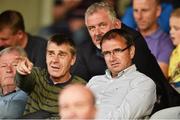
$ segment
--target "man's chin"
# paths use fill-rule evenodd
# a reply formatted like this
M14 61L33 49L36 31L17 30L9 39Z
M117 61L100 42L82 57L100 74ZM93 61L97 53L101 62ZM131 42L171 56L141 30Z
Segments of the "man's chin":
M101 49L100 44L96 44L95 46L99 49Z
M54 73L49 75L53 78L59 78L59 75L58 75Z
M140 27L138 29L141 31L146 31L147 29L148 28L144 25L140 25Z
M0 51L4 49L5 48L7 47L3 46L0 46Z
M59 72L55 71L51 71L50 73L49 71L49 75L53 77L59 77Z

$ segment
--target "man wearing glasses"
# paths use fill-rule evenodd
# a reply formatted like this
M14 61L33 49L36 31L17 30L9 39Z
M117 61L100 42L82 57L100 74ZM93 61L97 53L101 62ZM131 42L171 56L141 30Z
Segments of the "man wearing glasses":
M133 39L130 34L126 31L121 29L113 29L106 33L103 37L100 43L101 50L108 68L105 72L105 74L92 77L88 83L87 86L92 90L95 95L97 100L96 102L98 111L97 116L98 119L138 119L143 118L151 114L154 104L156 100L156 86L152 79L141 73L136 70L136 66L132 62L135 53L135 49Z
M156 83L157 97L157 101L153 110L153 113L164 108L180 105L180 96L171 86L168 82L168 81L163 74L155 58L152 54L148 47L146 42L140 33L128 27L121 22L116 16L116 14L112 6L104 2L98 2L100 3L95 3L88 7L85 14L85 23L92 39L86 42L79 47L78 46L77 55L77 59L75 64L72 70L72 73L79 76L88 81L94 76L97 75L103 75L105 70L107 69L107 67L103 57L101 54L100 43L102 36L108 31L112 29L117 28L122 29L127 31L133 36L134 44L136 49L133 61L137 68L137 70L143 73L149 77Z

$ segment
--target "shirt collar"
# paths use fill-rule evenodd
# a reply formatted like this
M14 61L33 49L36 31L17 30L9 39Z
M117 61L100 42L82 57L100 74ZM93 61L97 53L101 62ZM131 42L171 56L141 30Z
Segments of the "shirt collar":
M0 90L0 96L5 96L6 96L12 93L16 92L20 90L17 86L15 89L15 90L12 91L4 95L3 95L2 91L2 87Z
M153 40L157 40L157 38L160 38L158 37L162 35L162 31L160 27L158 27L158 29L149 35L143 37L147 38L151 38Z
M113 78L119 78L123 75L127 74L131 72L136 71L136 66L134 64L132 65L118 73L119 74L115 77ZM108 70L110 69L106 69L105 74L108 79L113 79L110 71Z
M48 82L50 85L59 86L57 87L62 87L68 85L70 83L71 83L72 80L74 76L72 74L70 78L68 81L67 81L63 83L59 83L55 84L53 82L50 78L50 76L48 76Z

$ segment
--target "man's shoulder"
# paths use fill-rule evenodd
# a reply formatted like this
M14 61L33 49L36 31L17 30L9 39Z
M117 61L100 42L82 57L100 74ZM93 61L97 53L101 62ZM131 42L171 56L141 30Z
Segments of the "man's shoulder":
M33 67L31 71L32 74L30 75L34 76L38 76L44 78L48 76L48 72L47 69L38 67Z
M138 71L133 71L135 72L128 76L132 78L132 83L141 84L141 83L144 84L150 84L155 85L154 81L149 77L146 75Z
M14 99L17 100L21 100L26 101L27 100L27 96L28 96L24 91L19 89L19 91L18 89L15 93Z
M28 42L36 43L39 44L39 43L41 44L45 43L43 44L47 44L47 40L39 36L32 35L28 34Z
M140 35L140 32L139 32L133 28L129 27L126 25L122 23L121 24L121 29L122 29L130 33L132 33L132 35Z
M10 100L10 101L15 100L20 100L25 97L27 97L27 94L23 91L19 89L15 91L4 96L1 96L1 99L3 99L7 101Z
M89 50L87 49L92 49L96 48L94 44L93 45L92 41L86 41L81 44L77 46L79 50L83 50L84 49Z
M106 75L105 74L103 75L98 75L94 76L91 78L92 80L95 79L105 78Z
M105 79L106 81L106 75L105 74L103 75L98 75L94 76L90 79L88 83L94 82L92 83L96 82L100 82L98 81L103 82Z
M85 58L89 59L89 57L96 56L97 49L95 45L90 41L86 41L88 42L85 42L79 46L77 46L77 55L82 57Z
M170 35L162 30L163 29L159 28L154 32L154 34L149 35L152 36L158 37L155 39L165 39L163 38L168 39L170 39Z
M72 79L72 83L77 83L86 84L86 81L82 78L78 76L74 75Z
M142 46L137 48L142 48L146 47L147 50L148 47L143 36L142 37L141 33L134 29L129 27L122 23L121 29L125 30L126 31L130 34L133 39L135 43L136 48L138 46Z

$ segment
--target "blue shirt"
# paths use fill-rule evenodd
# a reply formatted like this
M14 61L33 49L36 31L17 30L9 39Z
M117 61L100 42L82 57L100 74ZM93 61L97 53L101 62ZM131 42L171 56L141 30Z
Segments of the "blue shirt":
M18 118L22 116L24 111L27 99L27 94L21 90L16 90L18 91L15 91L9 94L4 96L0 95L0 118L7 119L8 117L8 119L12 118L10 119Z

